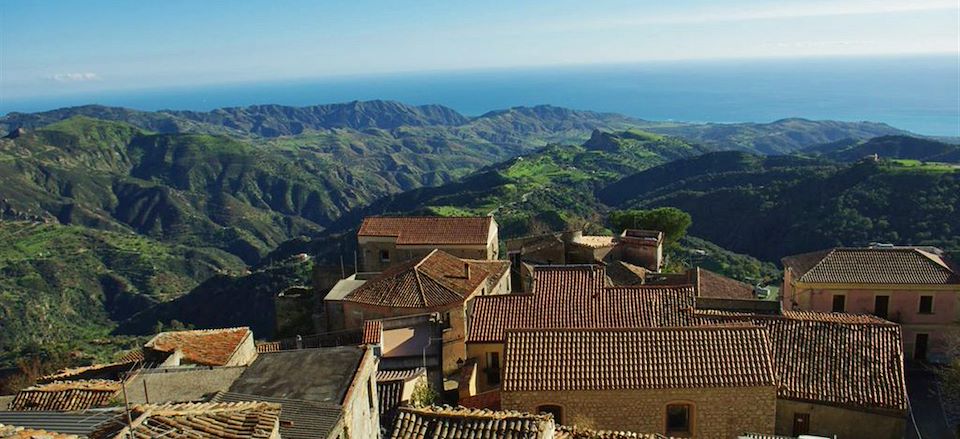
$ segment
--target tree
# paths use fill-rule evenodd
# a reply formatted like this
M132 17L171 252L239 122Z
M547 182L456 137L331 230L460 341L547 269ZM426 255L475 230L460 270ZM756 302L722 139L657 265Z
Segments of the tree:
M423 407L433 405L439 397L437 393L425 379L420 379L415 385L411 395L411 404L415 407Z
M616 233L628 229L638 229L657 230L664 233L665 239L668 243L674 243L686 235L686 231L692 223L692 219L689 214L679 209L671 207L663 207L650 210L629 210L613 211L610 215L609 220Z

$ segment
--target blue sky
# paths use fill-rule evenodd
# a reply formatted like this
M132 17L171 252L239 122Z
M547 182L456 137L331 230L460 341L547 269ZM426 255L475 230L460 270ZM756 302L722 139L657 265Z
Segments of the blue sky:
M520 67L549 65L641 62L646 60L958 53L960 8L956 0L904 0L667 1L486 1L482 2L353 0L349 1L179 1L82 1L4 0L0 8L0 98L17 99L99 91L400 72Z

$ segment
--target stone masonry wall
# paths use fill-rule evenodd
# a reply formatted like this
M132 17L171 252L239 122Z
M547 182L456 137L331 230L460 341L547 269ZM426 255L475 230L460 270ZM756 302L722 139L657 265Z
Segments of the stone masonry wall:
M745 432L770 434L774 432L776 413L776 389L772 386L762 387L621 390L597 391L501 392L502 409L537 412L540 405L557 405L562 407L561 424L606 430L614 430L666 434L666 405L673 403L688 403L693 405L693 437L704 439L732 439Z

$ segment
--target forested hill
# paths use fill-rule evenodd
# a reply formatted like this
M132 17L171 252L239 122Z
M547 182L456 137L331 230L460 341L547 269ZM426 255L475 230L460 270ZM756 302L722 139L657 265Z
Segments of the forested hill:
M761 157L740 153L723 152L678 161L644 171L615 183L600 192L602 199L619 208L677 207L692 214L693 222L690 232L731 250L752 255L766 261L778 261L782 256L836 246L865 245L872 242L937 246L960 255L960 165L882 159L878 162L863 161L852 164L831 164L816 160L788 157ZM622 196L625 187L635 188L628 196ZM665 180L667 175L676 175L673 179Z
M839 141L806 148L798 152L804 154L844 162L854 162L873 155L886 159L897 159L935 162L960 163L960 145L947 143L935 140L899 135L895 136L882 136L867 140L846 139Z

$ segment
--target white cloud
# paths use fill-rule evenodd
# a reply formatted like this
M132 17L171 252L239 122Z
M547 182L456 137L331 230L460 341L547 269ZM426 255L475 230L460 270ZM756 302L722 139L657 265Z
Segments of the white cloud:
M48 79L59 82L83 82L98 81L102 79L95 73L86 72L84 73L63 73L55 74L48 76Z

